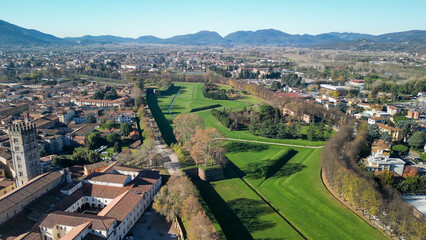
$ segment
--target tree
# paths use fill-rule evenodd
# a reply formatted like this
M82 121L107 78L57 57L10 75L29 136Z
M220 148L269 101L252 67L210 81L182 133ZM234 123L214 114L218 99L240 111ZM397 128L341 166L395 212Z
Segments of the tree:
M207 130L198 129L191 139L191 156L198 165L205 164L205 165L210 164L212 165L217 164L226 165L225 156L225 149L223 146L223 140L221 140L222 136L217 129L212 128Z
M204 121L201 117L196 114L182 114L173 119L173 132L175 136L177 141L181 143L185 148L188 148L188 144L191 138L196 132L199 128L200 129L204 127Z
M94 95L92 97L93 99L100 100L104 99L105 94L104 93L104 89L100 88L94 93Z
M101 133L99 132L93 132L89 134L88 134L86 138L86 144L88 145L89 149L94 149L100 146L102 142Z
M340 102L336 104L336 109L342 112L346 112L346 105L347 104Z
M114 100L118 98L118 96L115 89L113 88L104 95L104 100Z
M409 145L416 148L419 148L424 145L423 144L425 135L424 132L420 131L417 131L410 137L409 141Z
M116 129L120 127L120 124L116 123L113 121L107 121L106 123L102 125L102 127L109 130L110 132L112 129Z
M392 142L392 136L387 132L385 132L381 134L380 137L381 139L388 142Z
M378 128L377 124L372 124L367 127L367 128L370 138L373 139L379 138L381 136L379 126Z
M127 123L125 123L121 125L120 128L120 134L123 136L129 136L132 130L133 130L131 124Z
M92 113L90 113L86 115L85 118L86 123L96 123L96 118L94 114Z
M59 167L61 166L61 159L59 157L55 156L54 158L53 156L52 162L52 166Z
M121 140L121 136L117 133L111 133L111 134L107 136L107 141L110 143L115 143L120 141Z
M114 145L114 151L115 153L119 153L123 150L122 149L119 142L116 142Z
M142 96L137 96L134 101L134 105L137 107L139 107L141 105L145 105L146 103L145 97L144 99Z
M273 81L271 85L271 89L272 91L276 91L280 89L281 89L281 83L277 81Z
M251 116L249 127L249 132L254 135L256 135L259 128L259 122L258 124L259 119L257 115L256 115L252 117Z

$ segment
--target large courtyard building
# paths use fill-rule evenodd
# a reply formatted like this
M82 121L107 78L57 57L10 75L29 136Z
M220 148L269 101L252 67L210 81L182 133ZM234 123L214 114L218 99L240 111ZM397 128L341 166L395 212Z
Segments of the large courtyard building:
M37 135L36 128L35 124L26 123L12 125L8 130L9 132L9 137L11 146L12 158L14 168L16 184L18 186L20 186L41 174L41 166L39 150L37 139Z
M101 172L95 172L86 177L82 182L74 182L62 190L62 192L69 195L55 206L52 213L48 214L39 224L40 235L42 240L65 239L99 239L118 240L125 239L125 236L151 203L155 195L160 188L162 179L158 171L144 170L125 166L113 163Z

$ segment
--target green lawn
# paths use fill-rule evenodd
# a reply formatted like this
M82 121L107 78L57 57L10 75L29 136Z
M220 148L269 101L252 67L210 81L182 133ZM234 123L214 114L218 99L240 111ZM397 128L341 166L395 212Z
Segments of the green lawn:
M200 181L196 181L196 184L212 213L217 220L224 234L228 240L240 239L244 240L257 239L303 239L300 235L257 195L243 182L231 168L226 168L225 173L226 179L221 181L210 183Z
M173 118L168 112L168 108L174 97L181 87L183 87L171 108L171 113L175 116L181 114L190 113L191 109L218 104L229 109L236 110L251 106L256 107L256 104L260 104L264 101L250 95L246 95L242 94L241 98L236 100L216 100L205 98L202 94L202 89L203 83L179 83L175 83L175 88L172 92L172 94L161 96L150 95L148 98L148 103L150 108L167 144L175 142L175 139L172 133L173 130L171 126ZM253 135L246 130L231 131L210 115L211 109L195 112L204 119L206 127L211 128L215 128L227 137L232 138L251 140L255 140L274 143L294 144L308 146L320 146L326 143L323 141L310 141L302 139L271 139ZM222 88L229 88L229 86L221 85Z
M290 148L286 147L255 144L246 145L246 143L239 143L231 148L227 156L236 167L239 174L255 188L299 230L310 239L385 239L383 235L366 223L336 200L332 196L325 188L320 178L320 161L321 149Z

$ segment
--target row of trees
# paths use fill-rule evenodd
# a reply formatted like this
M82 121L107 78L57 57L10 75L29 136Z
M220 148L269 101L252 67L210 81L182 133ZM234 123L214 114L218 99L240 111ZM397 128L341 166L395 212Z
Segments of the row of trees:
M322 122L318 123L311 123L308 128L306 133L307 137L308 140L315 141L324 141L328 140L331 136L333 132L333 131L332 127L329 127L327 126Z
M332 188L356 208L362 210L364 214L375 215L379 217L384 225L382 226L390 226L397 235L406 237L408 239L421 239L426 234L423 220L417 218L412 214L413 208L400 198L400 194L392 186L380 184L380 180L374 181L375 176L359 167L358 162L359 156L362 150L368 143L369 136L366 128L363 124L358 130L357 136L352 142L353 130L351 126L345 125L327 142L323 149L321 159L323 173Z
M92 150L91 150L84 148L76 148L71 156L66 158L61 156L57 156L52 159L52 165L56 167L68 167L73 165L82 164L90 164L98 162L101 160L100 155L100 154Z
M230 129L232 131L237 130L239 129L239 125L237 120L232 121L230 117L230 113L226 111L226 110L224 107L222 111L216 109L212 109L211 112L211 116L213 116L215 118L226 127Z
M302 137L302 133L301 128L299 124L295 124L287 125L279 118L266 119L262 122L259 121L260 117L253 117L249 126L249 132L254 135L257 135L269 138L284 139L296 139Z
M106 87L105 89L101 88L100 88L96 91L92 97L92 99L101 100L114 100L118 98L118 97L117 93L115 89L111 87Z
M204 125L204 122L202 118L195 114L184 114L176 117L173 121L174 130L173 131L177 141L182 147L192 158L197 165L214 165L219 164L224 166L226 162L225 154L226 150L223 146L223 135L213 128L209 129L203 129Z
M189 178L185 176L172 175L165 186L163 186L154 198L153 208L162 215L166 217L167 221L172 221L179 217L186 223L187 229L188 239L201 240L211 240L218 239L210 220L206 215L199 201L200 196L196 188Z
M209 98L221 100L227 100L229 99L227 93L226 95L226 90L218 90L216 85L211 83L205 83L203 87L202 88L202 92L204 97Z

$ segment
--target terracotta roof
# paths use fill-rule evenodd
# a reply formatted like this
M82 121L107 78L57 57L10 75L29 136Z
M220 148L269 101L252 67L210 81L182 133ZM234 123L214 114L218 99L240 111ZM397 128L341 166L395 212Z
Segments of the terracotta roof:
M92 222L92 228L96 230L106 231L116 220L113 218L102 216L93 215L77 213L60 211L56 211L47 215L45 219L40 223L40 227L53 228L57 225L61 225L75 227L86 223L90 221Z
M119 221L123 221L130 213L136 206L143 197L143 195L141 194L137 194L131 191L127 191L115 199L105 208L97 215L99 216L103 216L115 218Z
M101 161L99 162L87 165L84 165L84 169L85 168L88 170L96 169L97 168L105 167L109 165L110 165L110 163L105 161Z
M84 180L90 181L105 182L110 183L125 184L127 179L128 179L128 175L114 174L106 173L94 172L85 178Z
M391 148L392 143L387 142L381 139L378 140L377 140L373 143L372 147L377 147L390 150Z
M63 237L62 236L61 240L75 240L76 238L77 237L92 224L92 221L88 221L75 227L70 231Z
M63 174L56 172L48 172L37 177L33 179L21 186L0 197L0 213L2 213L9 209L18 204L23 200L27 198L34 193L39 191L49 184L63 176Z
M381 123L377 123L377 126L380 128L385 129L389 131L402 131L402 129L398 129L387 125Z

